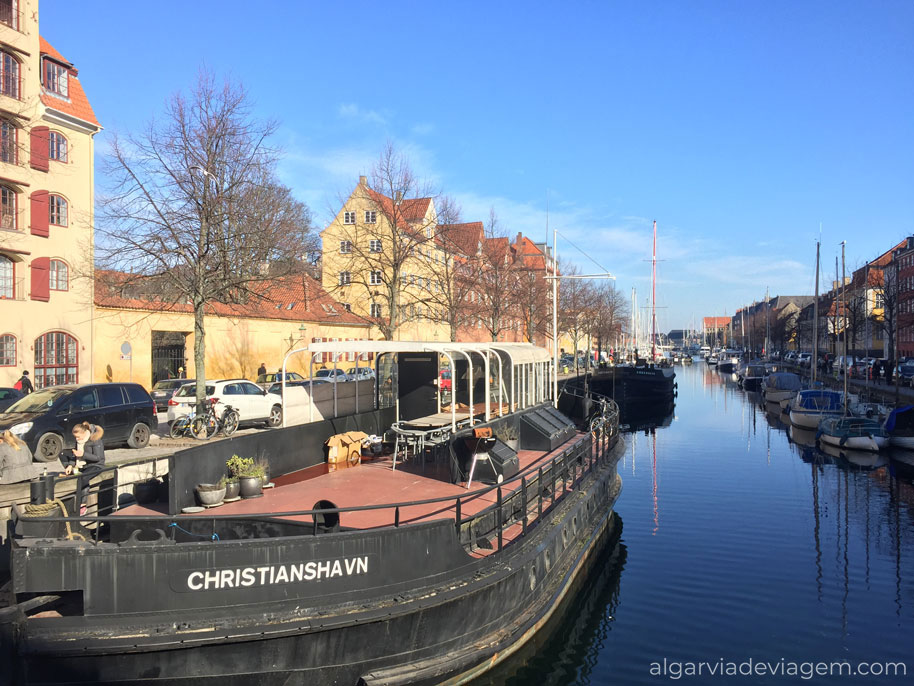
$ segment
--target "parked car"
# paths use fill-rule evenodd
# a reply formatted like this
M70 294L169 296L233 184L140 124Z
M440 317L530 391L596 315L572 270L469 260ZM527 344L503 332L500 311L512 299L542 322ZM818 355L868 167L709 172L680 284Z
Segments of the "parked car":
M282 382L282 375L281 371L276 373L272 373L262 374L257 377L256 384L265 390L274 383ZM295 372L287 371L285 374L285 378L286 382L302 380L305 377Z
M448 368L440 371L440 378L439 387L442 392L451 392L453 387L452 380L451 372Z
M271 427L281 426L282 420L282 399L264 389L245 379L227 379L206 382L206 396L208 400L215 401L217 414L221 414L226 404L239 411L239 425L266 424ZM188 414L196 402L196 383L182 385L168 402L167 419L169 425L180 417Z
M797 359L798 353L795 351L788 351L784 356L784 362L789 363L795 364Z
M351 367L345 371L350 381L358 379L359 381L370 380L376 378L375 370L370 367Z
M40 389L19 399L0 415L0 431L8 429L26 443L33 453L36 461L47 462L56 459L64 448L76 447L71 428L79 423L87 422L101 426L104 430L104 446L126 443L133 448L143 448L148 444L152 429L158 425L156 406L148 392L138 383L111 383L56 386Z
M287 382L285 387L303 387L308 388L312 383L312 381L308 379L304 379L299 381ZM271 393L281 395L282 391L282 383L277 382L269 387L268 392ZM312 385L316 386L324 384L331 383L328 379L319 379L315 378Z
M154 401L158 412L166 412L168 400L174 395L181 386L190 383L195 383L195 379L186 379L178 378L176 379L166 379L158 381L153 387L150 394Z
M349 376L341 369L328 368L319 370L315 374L315 379L324 379L331 382L346 382L350 381Z
M914 386L914 361L908 361L898 365L897 371L899 375L899 382L901 385Z
M23 393L16 388L8 387L0 387L0 411L3 411L19 399L23 397Z
M811 364L812 354L808 352L802 352L798 354L796 360L796 364L801 367L809 367Z

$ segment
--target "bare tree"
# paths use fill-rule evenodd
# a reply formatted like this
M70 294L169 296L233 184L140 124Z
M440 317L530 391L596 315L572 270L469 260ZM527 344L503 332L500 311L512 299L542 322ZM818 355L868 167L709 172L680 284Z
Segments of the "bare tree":
M627 300L618 290L612 282L604 282L600 287L596 288L595 296L594 315L591 325L590 333L592 338L596 339L598 352L602 352L612 341L621 337L623 327L627 322L630 314Z
M574 278L564 278L560 286L559 293L559 309L558 322L559 330L570 337L574 347L575 369L577 373L579 343L584 340L590 330L590 323L595 297L595 289L590 282ZM572 277L580 274L580 270L576 266L570 263L560 263L560 272L565 277Z
M899 304L898 272L897 263L893 263L881 270L870 270L868 278L874 297L874 309L882 309L882 316L870 314L876 326L880 327L885 335L885 343L886 356L892 364L897 357L896 350L896 331L898 322Z
M198 405L205 399L206 309L213 302L239 303L260 297L268 281L299 268L301 257L313 247L309 210L277 182L274 173L279 153L266 142L275 129L274 123L255 121L246 91L241 85L227 81L219 85L211 73L201 72L190 95L176 94L167 103L163 119L151 122L139 136L114 137L106 170L114 185L101 204L97 260L100 267L116 272L123 288L127 284L142 291L144 282L172 303L191 303L194 316L194 354Z
M462 223L459 207L453 199L445 196L437 203L438 225L437 240L444 253L444 258L430 263L431 286L426 289L425 298L434 319L448 327L451 341L457 341L460 328L469 325L474 316L474 310L470 306L470 297L478 288L478 279L485 233L482 222Z
M428 278L429 262L442 256L437 241L437 219L434 196L429 187L415 176L407 159L388 142L368 177L364 177L355 194L359 206L370 209L355 212L340 225L334 235L346 249L335 259L341 270L337 290L349 293L373 306L368 313L386 340L391 340L406 317L406 308L411 307L415 311L416 304L426 302L419 290L407 290L407 286L415 286L415 277ZM413 283L406 283L411 276Z
M510 252L509 237L500 224L495 211L492 207L485 228L485 239L482 247L476 294L478 306L475 310L492 340L497 342L499 334L511 328L513 322L513 299L515 291L516 274Z
M552 309L550 305L552 297L551 283L545 279L547 266L545 260L535 258L527 263L522 255L515 264L515 286L512 300L523 329L524 338L534 344L537 336L547 337L551 335L552 321Z

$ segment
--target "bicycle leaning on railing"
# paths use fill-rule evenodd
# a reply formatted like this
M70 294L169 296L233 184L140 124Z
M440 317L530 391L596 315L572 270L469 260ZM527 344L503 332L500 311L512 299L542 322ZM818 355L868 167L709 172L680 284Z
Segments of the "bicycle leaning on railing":
M201 415L197 414L196 407L191 408L189 413L175 420L170 427L170 434L172 438L178 438L184 436L188 436L202 440L210 438L221 431L225 437L229 437L237 430L240 418L237 410L229 405L225 405L221 415L217 414L215 406L217 401L211 398L206 404L205 412Z

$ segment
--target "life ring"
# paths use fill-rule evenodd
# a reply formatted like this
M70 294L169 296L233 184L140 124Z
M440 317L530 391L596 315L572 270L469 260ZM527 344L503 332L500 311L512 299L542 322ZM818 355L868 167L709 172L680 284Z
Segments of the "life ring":
M359 465L361 461L361 457L360 453L354 452L349 455L348 463L350 467L354 467Z

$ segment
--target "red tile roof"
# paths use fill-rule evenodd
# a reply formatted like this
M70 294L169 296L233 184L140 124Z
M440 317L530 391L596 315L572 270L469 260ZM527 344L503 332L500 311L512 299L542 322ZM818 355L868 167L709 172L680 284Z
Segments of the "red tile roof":
M366 320L346 310L342 304L331 297L321 286L319 282L307 275L282 278L262 285L260 297L244 304L211 303L207 308L207 315L261 319L271 319L357 326L369 326ZM96 270L95 306L109 308L182 313L192 313L192 306L187 303L177 303L153 298L137 297L120 292L119 284L127 283L128 275L112 271ZM124 290L131 290L128 285Z
M389 220L393 221L395 214L401 219L407 222L415 222L423 219L428 211L430 203L432 202L432 198L423 198L405 199L400 202L399 207L399 212L395 213L393 201L392 199L370 188L366 188L367 192L370 199L376 204Z
M42 92L41 101L45 106L97 126L100 125L80 83L77 70L55 49L43 37L39 37L40 52L70 67L68 82L68 99Z
M518 234L518 239L512 247L516 255L516 259L524 268L534 270L545 271L547 267L545 254L527 237Z
M449 246L456 246L465 256L473 256L478 252L479 244L484 241L484 226L481 221L456 224L443 224L439 226L439 233L444 239Z
M728 326L731 321L731 317L704 317L703 320L705 329L717 329Z

